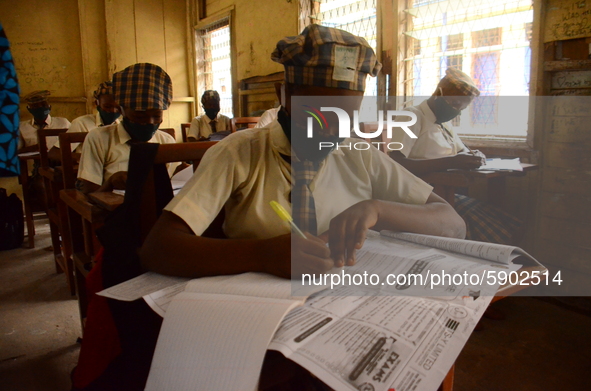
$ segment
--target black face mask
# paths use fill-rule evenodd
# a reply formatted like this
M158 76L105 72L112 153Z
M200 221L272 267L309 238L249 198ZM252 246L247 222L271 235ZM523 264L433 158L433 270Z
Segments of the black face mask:
M125 129L134 141L146 142L150 140L154 135L158 129L160 124L139 124L132 122L127 118L124 117L122 121Z
M460 110L455 109L440 96L437 96L432 102L430 106L432 110L436 117L436 123L441 124L448 121L452 120L460 114Z
M314 162L321 162L333 151L337 144L345 140L336 136L321 136L315 133L312 138L307 138L307 128L298 125L296 128L292 128L291 116L282 108L278 113L278 121L291 144L297 156L301 160L308 160ZM331 142L335 146L332 148L319 148L320 142Z
M219 112L221 110L219 109L204 109L205 112L207 116L208 117L212 120L214 120Z
M113 123L118 117L119 119L120 113L118 112L107 112L101 109L100 106L97 106L97 109L104 125L109 125Z
M50 106L48 107L28 108L28 111L32 114L35 119L35 120L40 122L45 120L47 118L51 111L51 107Z

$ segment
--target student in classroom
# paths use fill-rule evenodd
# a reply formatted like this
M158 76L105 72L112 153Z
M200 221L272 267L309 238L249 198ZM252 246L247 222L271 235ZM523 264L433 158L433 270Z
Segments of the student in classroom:
M480 92L471 77L463 72L454 68L448 68L444 77L440 80L434 93L430 98L418 105L404 109L416 114L417 122L408 128L418 137L413 139L405 132L400 132L403 136L392 141L400 141L403 146L401 150L389 152L390 157L416 175L423 175L433 172L451 169L476 169L485 163L485 156L479 150L472 150L466 146L448 122L455 118L472 103L475 97L479 96ZM465 221L467 229L466 239L516 245L523 235L522 221L494 206L460 194L455 194L455 209Z
M214 90L206 90L201 97L201 101L205 114L195 117L192 121L187 136L187 140L191 142L209 140L212 134L220 132L229 132L231 129L231 119L228 117L220 113L220 97L218 92Z
M123 118L121 122L97 128L90 131L83 144L78 174L77 188L85 193L100 191L110 191L114 189L125 189L130 150L130 144L147 142L154 143L176 143L175 139L170 135L158 129L163 119L163 111L168 109L172 98L172 83L168 74L159 66L148 63L139 63L130 66L113 75L113 94L120 107ZM169 165L169 172L174 169L175 165Z
M51 105L47 102L50 95L50 91L46 90L39 91L35 91L25 96L23 99L27 104L27 109L33 116L32 120L21 121L19 126L20 138L19 136L18 151L20 153L32 152L38 150L38 142L37 131L40 129L69 129L70 123L66 118L58 117L53 117L50 115L51 109ZM48 148L51 148L57 139L54 137L48 141Z
M289 140L305 140L306 129L291 129L291 96L350 96L348 112L358 109L362 99L367 75L376 76L381 66L371 48L364 39L344 31L312 24L299 35L279 41L271 58L285 66L285 93L279 97L282 106L277 119L264 128L250 129L232 134L208 150L193 177L167 206L144 243L140 256L145 269L164 274L192 277L242 273L252 271L264 272L287 278L291 278L293 261L294 274L326 271L336 266L355 264L355 252L363 243L367 229L388 229L462 238L465 234L465 224L450 205L432 191L431 187L375 148L364 151L339 149L316 155L314 146L308 149L291 144ZM279 219L268 203L276 199L286 210L292 210L295 221L306 234L306 238L291 235L289 226ZM201 236L223 207L225 211L224 231L228 239L220 240ZM343 68L335 64L334 51L351 47L357 54L343 78ZM329 132L317 135L323 139L335 141L337 129L332 127Z
M89 114L78 117L72 121L70 128L68 129L68 133L73 133L78 132L87 133L91 130L97 127L107 126L115 123L119 123L119 118L121 114L119 105L115 99L112 90L112 81L105 81L100 84L93 94L97 110L97 114ZM48 155L51 160L60 160L59 139L54 146L49 150ZM72 152L81 150L81 145L77 144L72 144Z

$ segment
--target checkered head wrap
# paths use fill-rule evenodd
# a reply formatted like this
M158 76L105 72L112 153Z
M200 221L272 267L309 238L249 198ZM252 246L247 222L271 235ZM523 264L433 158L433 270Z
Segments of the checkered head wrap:
M292 84L326 87L340 88L352 90L365 91L366 75L376 76L381 68L381 64L377 60L374 52L365 39L344 31L315 24L310 24L297 36L287 37L279 41L271 57L273 61L283 64L285 68L285 81Z
M205 102L212 99L215 100L220 101L220 97L218 92L215 90L206 90L203 94L201 100L202 103L205 104Z
M168 74L160 67L156 65L148 63L139 63L130 66L119 72L113 74L113 92L115 99L121 106L141 111L152 109L166 110L171 103L172 95L172 83Z
M93 95L96 100L97 100L103 95L108 95L113 94L113 89L112 82L110 81L101 82L96 91L94 91Z
M470 76L459 70L455 68L448 68L446 71L446 75L441 81L446 81L455 87L462 92L465 96L479 96L480 92L473 80Z
M50 91L46 90L38 90L40 91L35 91L30 93L24 97L23 96L23 100L29 104L32 104L44 101L46 101L49 95L50 95Z

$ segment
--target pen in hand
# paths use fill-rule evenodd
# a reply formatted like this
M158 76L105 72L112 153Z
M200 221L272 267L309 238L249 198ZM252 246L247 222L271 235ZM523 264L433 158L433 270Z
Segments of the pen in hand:
M288 222L293 230L304 239L308 239L307 238L304 233L300 230L294 222L292 217L278 202L274 201L270 201L270 204L273 209L282 220Z

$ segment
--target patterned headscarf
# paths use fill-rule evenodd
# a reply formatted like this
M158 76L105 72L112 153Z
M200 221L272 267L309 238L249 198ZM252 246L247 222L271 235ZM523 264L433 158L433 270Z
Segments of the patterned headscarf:
M30 93L24 97L23 96L23 100L29 104L32 104L44 101L46 101L49 95L50 95L50 91L46 90L38 90L40 91L35 91Z
M365 39L354 35L348 32L315 24L310 24L297 36L287 37L279 41L271 57L273 61L283 64L285 68L285 80L290 83L302 85L340 88L352 90L365 91L366 75L376 76L381 68L381 64L377 60L374 52Z
M93 95L96 100L97 100L103 95L108 95L113 94L113 86L111 81L107 81L100 83L96 91L94 91Z
M160 67L156 65L148 63L139 63L128 67L121 71L114 74L112 83L115 99L121 106L137 110L144 111L150 109L157 109L166 110L171 103L172 97L172 83L168 74Z
M441 81L447 82L452 85L460 91L463 95L468 96L479 96L480 92L473 80L470 76L463 72L455 68L450 67L446 71L446 75Z
M218 92L215 90L206 90L203 94L201 100L201 101L203 104L207 101L211 99L215 100L219 102L220 101L220 97Z

